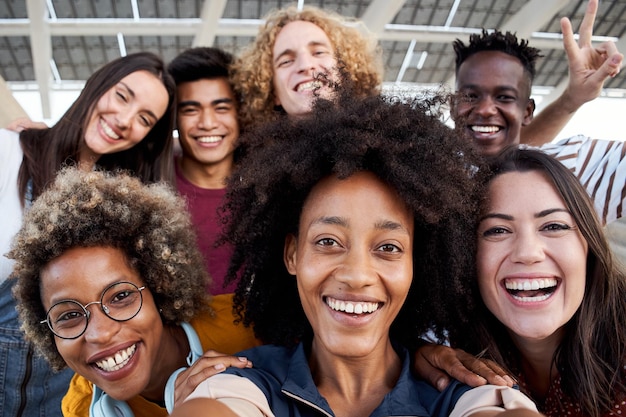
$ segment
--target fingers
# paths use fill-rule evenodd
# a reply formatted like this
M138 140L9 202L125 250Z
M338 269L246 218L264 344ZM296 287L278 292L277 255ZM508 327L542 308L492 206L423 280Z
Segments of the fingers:
M574 58L575 54L579 49L578 45L575 39L571 23L568 18L565 17L560 20L562 33L563 37L563 41L564 49L568 57L569 62Z
M580 26L579 31L579 45L590 45L593 33L593 28L598 7L598 0L590 0L587 6L586 11Z
M444 354L446 353L444 352L437 353L437 345L429 345L431 344L420 347L415 355L414 366L416 374L436 388L441 391L446 388L450 381L450 377L440 368L433 366L433 362L439 362L439 359L434 356Z
M245 368L251 368L253 363L246 358L226 355L213 351L207 351L189 368L179 374L175 382L175 405L183 401L203 381L212 376L222 372L228 367Z
M495 385L501 385L512 386L516 382L507 373L506 371L495 362L490 360L477 358L459 349L456 349L457 355L462 363L464 368L470 370L477 376L479 376L484 379L487 383ZM460 377L466 378L462 375L456 376L456 369L452 369L451 375L461 381ZM469 381L474 379L468 377L468 380L467 384L470 385Z

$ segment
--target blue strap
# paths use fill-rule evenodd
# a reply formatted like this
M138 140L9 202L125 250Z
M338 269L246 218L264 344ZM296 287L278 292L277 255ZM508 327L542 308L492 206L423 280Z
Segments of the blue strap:
M98 387L94 385L94 390L89 412L91 417L134 417L134 414L126 402L117 400L114 399L104 392Z
M190 366L198 360L203 355L203 349L197 334L191 325L185 322L184 321L181 325L186 333L190 347L190 352L187 358L187 364ZM174 391L176 378L181 372L187 369L187 367L182 367L174 372L168 379L166 384L164 396L166 408L169 414L173 411L174 403Z

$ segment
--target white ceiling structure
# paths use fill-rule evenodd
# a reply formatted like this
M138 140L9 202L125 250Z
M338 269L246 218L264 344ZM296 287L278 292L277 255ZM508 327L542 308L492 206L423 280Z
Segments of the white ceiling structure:
M0 96L6 113L14 102L10 92L26 88L39 91L43 116L50 117L52 91L78 86L104 63L127 53L147 50L160 54L167 62L183 50L192 46L218 46L235 54L255 36L263 15L272 9L285 6L294 2L251 0L0 0ZM544 55L539 64L535 83L547 96L544 103L560 92L567 82L567 63L561 40L559 18L568 15L576 29L581 21L587 4L586 0L323 0L300 0L299 4L319 6L360 20L380 38L383 49L386 83L402 85L433 85L452 82L454 75L454 54L450 43L457 38L466 41L471 33L494 28L516 32L519 37L530 39L530 44L541 49ZM614 40L622 52L626 51L626 0L601 0L594 32L594 41ZM626 97L626 70L605 84L605 95Z

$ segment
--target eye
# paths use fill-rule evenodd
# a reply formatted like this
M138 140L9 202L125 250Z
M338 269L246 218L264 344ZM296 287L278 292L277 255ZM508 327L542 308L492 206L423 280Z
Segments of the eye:
M116 95L117 95L119 99L125 103L128 102L128 98L127 97L123 92L118 90L117 92L116 90Z
M466 93L461 93L459 96L459 101L469 103L473 103L477 101L478 99L478 94L471 92L464 92Z
M382 245L377 249L380 251L388 253L398 253L403 251L396 245L389 243L387 243Z
M504 227L500 226L494 226L483 231L482 234L483 237L497 237L505 235L510 233L510 231Z
M571 230L573 228L567 224L563 223L553 222L554 223L549 223L545 225L541 228L542 231L546 231L555 232Z
M498 96L497 97L498 101L503 102L514 102L516 101L516 97L515 96L507 95L500 95Z
M64 322L68 322L72 320L80 319L84 316L84 312L81 310L69 310L59 313L53 320L55 324L57 323Z
M116 309L125 308L126 306L133 305L139 295L139 291L132 289L123 289L114 293L110 299L109 302L105 303L108 306Z
M216 107L216 111L222 113L227 113L231 111L232 109L232 107L227 105L219 105L221 106Z
M139 116L142 124L147 127L152 127L152 123L151 119L148 118L144 116Z
M187 106L179 108L178 112L183 115L192 115L197 113L198 111L199 110L195 107L191 106Z
M335 239L329 238L321 238L323 239L319 239L316 243L317 245L327 247L338 246L338 244Z
M293 59L289 58L285 58L278 61L277 67L281 68L287 66L293 62Z

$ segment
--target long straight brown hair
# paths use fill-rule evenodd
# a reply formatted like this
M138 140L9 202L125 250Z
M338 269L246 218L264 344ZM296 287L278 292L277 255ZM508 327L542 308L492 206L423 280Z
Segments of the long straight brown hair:
M175 85L170 75L166 72L162 59L153 53L141 52L116 59L102 67L91 76L77 99L54 126L44 129L27 129L20 134L20 140L24 155L19 173L18 184L21 200L25 199L29 181L32 181L32 198L36 198L53 179L60 168L66 165L76 165L87 122L98 100L111 88L128 75L137 71L146 71L157 76L163 83L169 96L167 110L141 142L129 149L112 154L102 155L98 161L98 167L109 170L121 169L129 171L146 183L173 179L173 165L172 158Z

